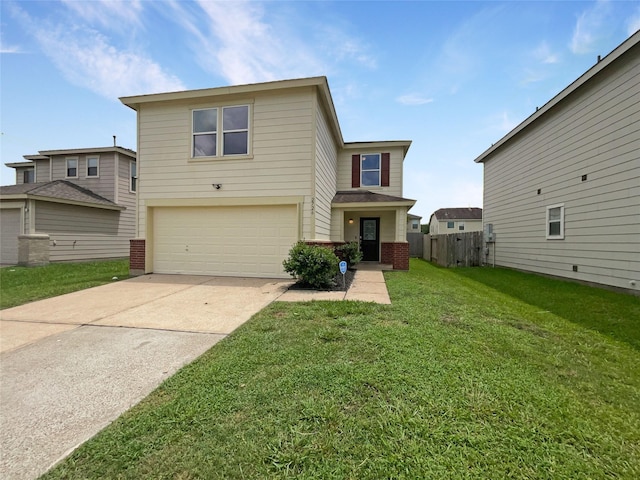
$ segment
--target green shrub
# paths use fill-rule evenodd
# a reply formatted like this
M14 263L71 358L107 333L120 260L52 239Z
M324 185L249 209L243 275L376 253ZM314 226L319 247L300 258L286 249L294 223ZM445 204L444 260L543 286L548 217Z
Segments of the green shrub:
M283 263L285 271L298 279L314 288L318 289L331 287L335 276L339 273L339 259L330 248L308 245L301 240L293 246L289 252L289 256Z
M362 253L359 247L359 242L353 241L339 246L336 249L341 255L343 259L348 262L349 267L354 266L362 260Z

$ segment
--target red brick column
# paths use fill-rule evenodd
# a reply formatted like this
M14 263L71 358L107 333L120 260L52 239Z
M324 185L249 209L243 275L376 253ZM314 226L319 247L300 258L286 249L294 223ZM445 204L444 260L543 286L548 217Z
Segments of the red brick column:
M394 270L409 270L409 246L408 242L383 243L381 245L381 263L393 265Z
M145 273L146 239L130 239L130 275L135 276L144 275Z

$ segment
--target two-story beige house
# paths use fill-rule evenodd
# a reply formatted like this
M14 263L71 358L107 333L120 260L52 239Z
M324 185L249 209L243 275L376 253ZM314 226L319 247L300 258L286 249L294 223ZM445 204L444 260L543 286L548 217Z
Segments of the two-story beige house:
M407 212L415 202L403 197L403 162L411 141L344 142L326 77L316 77L264 83L120 98L124 104L137 111L139 182L138 186L136 238L131 241L131 270L134 275L152 272L286 278L282 263L297 240L330 245L359 240L366 261L381 262L399 269L407 269L409 256L406 238Z
M136 152L115 145L114 147L40 151L38 155L25 155L25 161L5 164L16 170L16 185L0 186L1 263L34 265L52 262L115 258L126 258L129 253L129 240L134 236L135 226L136 170Z

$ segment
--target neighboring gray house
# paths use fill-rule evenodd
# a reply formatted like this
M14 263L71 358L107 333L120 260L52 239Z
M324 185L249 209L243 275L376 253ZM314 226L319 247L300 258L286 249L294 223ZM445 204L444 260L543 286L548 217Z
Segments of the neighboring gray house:
M492 226L495 242L488 244L486 260L492 264L624 289L640 294L640 31L628 39L481 155L474 161L484 164L484 225Z
M429 225L429 234L433 235L465 232L482 231L482 209L474 207L464 207L462 208L443 208L436 211L431 215Z
M27 161L5 164L16 169L16 185L0 186L0 229L2 234L0 244L0 263L5 264L42 264L50 262L84 260L127 257L129 253L129 239L134 236L135 223L136 175L136 153L131 150L116 146L112 147L42 151L37 155L28 155L24 157Z
M407 233L421 233L421 221L422 217L412 214L407 214Z

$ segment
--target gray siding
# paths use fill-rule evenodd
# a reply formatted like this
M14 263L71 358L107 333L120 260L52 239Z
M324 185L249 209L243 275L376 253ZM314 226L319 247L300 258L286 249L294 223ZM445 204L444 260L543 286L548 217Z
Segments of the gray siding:
M629 289L632 279L640 283L640 58L637 45L629 54L610 65L495 152L484 164L484 223L492 223L497 237L495 248L495 264L504 266ZM564 240L546 240L546 207L563 203L565 211ZM493 263L493 247L488 262Z
M89 189L99 195L112 201L115 201L115 167L114 152L103 152L94 154L90 153L75 155L57 155L52 157L52 180L67 180L80 186ZM92 157L95 156L99 157L99 175L97 178L87 177L87 157ZM66 178L66 158L78 158L78 174L77 178Z
M119 223L122 212L102 209L37 201L35 211L36 233L45 233L50 235L50 258L51 262L62 261L127 257L129 253L129 236L120 231Z
M36 178L36 182L41 183L47 182L52 180L51 175L50 160L34 160L36 172L35 174Z

